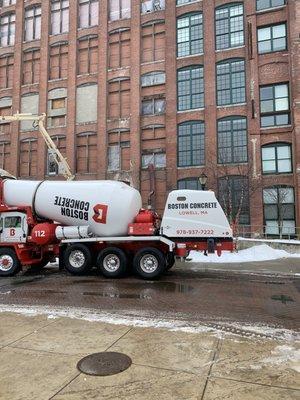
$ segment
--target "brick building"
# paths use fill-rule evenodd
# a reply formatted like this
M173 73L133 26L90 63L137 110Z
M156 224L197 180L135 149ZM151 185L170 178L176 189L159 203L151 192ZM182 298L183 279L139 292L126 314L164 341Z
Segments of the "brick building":
M284 233L295 233L295 227L300 224L300 0L295 0L131 0L51 0L0 0L0 115L22 112L47 113L48 130L76 174L76 179L115 179L128 180L142 192L145 203L150 189L155 188L154 202L158 210L162 210L167 192L175 188L200 188L198 177L204 172L208 177L207 187L214 189L231 219L238 219L240 224L250 225L253 232L265 225L268 234L278 234L281 225ZM40 179L55 177L58 171L33 125L24 123L0 124L0 166L21 178Z

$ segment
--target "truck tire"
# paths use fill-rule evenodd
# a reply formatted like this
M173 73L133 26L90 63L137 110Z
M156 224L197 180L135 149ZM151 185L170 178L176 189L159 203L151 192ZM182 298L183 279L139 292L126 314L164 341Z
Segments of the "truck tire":
M21 267L21 265L19 259L18 259L14 250L10 248L0 248L0 276L5 277L12 276L16 274L20 271Z
M80 244L72 244L65 249L63 258L64 262L64 266L67 271L74 275L82 275L90 271L92 267L92 258L91 253L89 249L86 245Z
M116 247L110 247L102 250L99 254L97 261L97 267L105 277L110 278L118 278L122 276L126 273L127 269L127 257L124 251Z
M134 270L141 278L150 280L154 279L158 277L165 272L166 268L166 258L164 254L159 250L153 247L148 247L150 248L145 248L138 251L134 257L133 262L133 266Z

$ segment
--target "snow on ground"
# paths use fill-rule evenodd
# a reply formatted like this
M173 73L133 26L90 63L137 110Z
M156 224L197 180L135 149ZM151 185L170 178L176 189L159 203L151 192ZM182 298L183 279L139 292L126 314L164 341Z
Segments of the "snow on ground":
M117 325L123 325L135 327L164 329L188 333L211 333L219 339L223 339L228 336L242 336L250 339L262 339L283 340L287 343L292 344L300 342L300 334L292 330L285 329L274 326L269 326L262 324L234 323L226 320L215 322L206 322L187 321L180 318L180 314L172 315L167 314L160 316L156 313L148 314L144 312L133 311L128 312L104 312L94 309L86 309L71 307L66 307L28 306L10 305L0 304L0 313L11 312L31 317L39 315L46 315L48 319L67 318L78 319L93 322L99 322Z
M217 254L210 254L207 256L200 252L192 251L189 256L189 261L193 262L210 263L236 263L251 262L273 260L283 258L300 258L300 253L291 254L284 250L274 249L264 243L263 245L258 245L247 249L232 253L225 250L219 258Z
M292 369L300 373L300 350L290 346L284 345L279 345L271 352L271 356L262 360L261 363L266 365L271 364L280 367L287 367Z

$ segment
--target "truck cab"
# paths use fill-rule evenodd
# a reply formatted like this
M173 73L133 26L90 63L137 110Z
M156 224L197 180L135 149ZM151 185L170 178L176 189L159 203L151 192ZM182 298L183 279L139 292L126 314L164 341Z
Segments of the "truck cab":
M0 243L26 243L27 240L28 226L25 213L18 212L12 211L14 212L2 212L0 215Z

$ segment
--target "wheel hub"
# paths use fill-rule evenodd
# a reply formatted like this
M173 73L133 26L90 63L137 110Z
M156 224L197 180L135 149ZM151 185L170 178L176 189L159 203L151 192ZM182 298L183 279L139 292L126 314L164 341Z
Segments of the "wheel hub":
M110 272L114 272L118 270L120 266L120 261L118 257L114 254L109 254L104 258L103 262L103 266L106 270Z
M144 272L149 273L153 273L158 267L158 261L156 257L152 255L146 255L142 257L141 262L141 268Z
M72 251L69 257L69 261L72 267L76 268L80 268L84 265L85 261L85 257L83 253L84 252L82 252L78 250L73 250L75 251Z
M2 255L0 258L0 270L4 272L6 272L10 270L13 266L14 263L12 257L11 257L8 255Z

